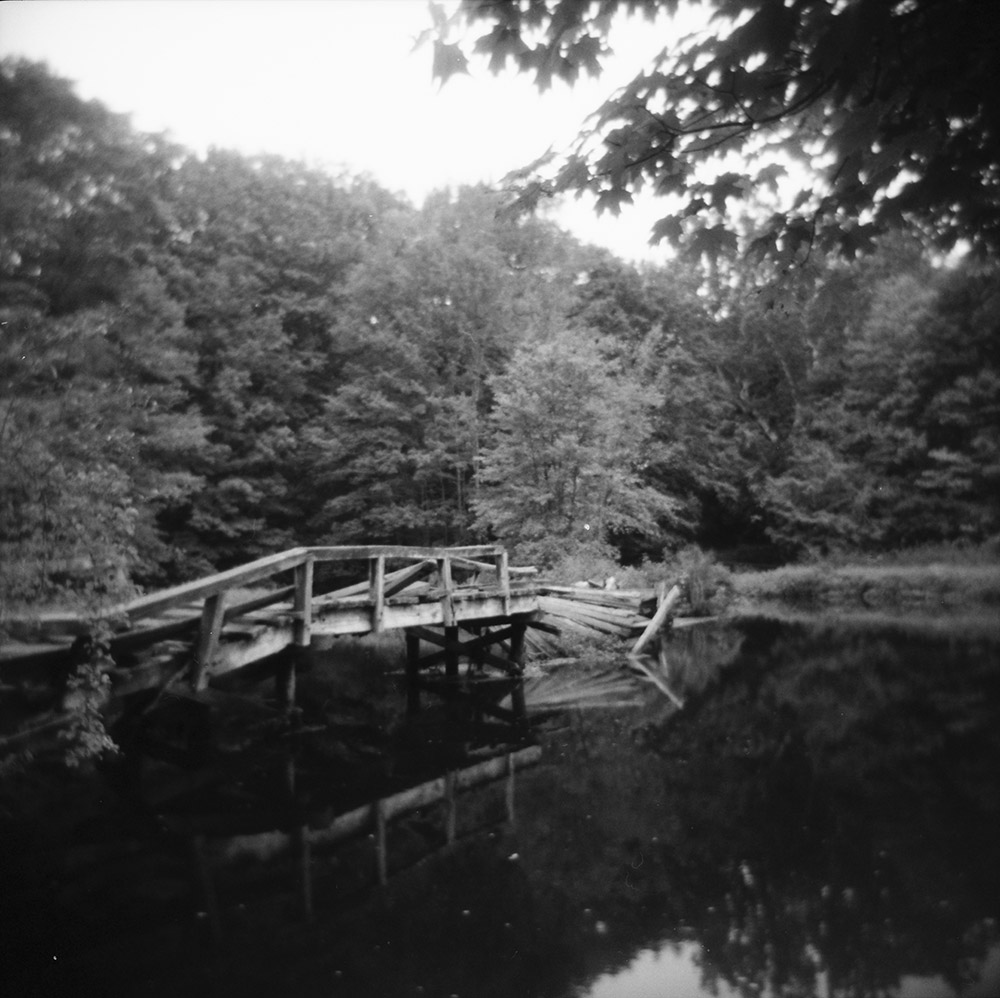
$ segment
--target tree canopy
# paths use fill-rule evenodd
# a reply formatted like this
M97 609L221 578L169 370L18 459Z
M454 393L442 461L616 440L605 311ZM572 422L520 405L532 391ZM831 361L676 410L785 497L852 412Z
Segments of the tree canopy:
M696 265L634 267L534 216L497 217L502 198L484 186L437 191L417 208L362 177L332 175L281 159L214 150L201 157L142 133L33 63L4 62L0 78L0 605L47 605L73 591L91 602L221 569L294 544L505 542L545 560L596 539L633 561L694 542L719 550L766 544L781 557L823 548L879 550L936 541L986 541L1000 534L1000 281L996 267L967 260L952 267L933 262L912 230L892 233L861 260L817 259L810 282L793 282L781 311L742 291L757 278L737 259L714 282Z
M514 207L531 209L546 193L590 192L598 210L616 212L644 188L665 197L665 214L652 225L651 241L669 240L694 257L711 259L740 250L767 261L780 273L801 268L805 262L830 250L849 258L874 246L874 238L907 222L921 227L937 245L948 250L962 239L982 255L1000 252L1000 15L994 0L707 0L712 16L707 31L677 38L671 21L655 20L666 44L658 56L596 110L572 149L544 157L516 179ZM573 84L581 72L599 74L614 18L620 12L676 15L682 0L529 0L464 0L452 17L436 12L434 71L444 80L481 55L495 74L511 64L532 76L543 91L557 78Z

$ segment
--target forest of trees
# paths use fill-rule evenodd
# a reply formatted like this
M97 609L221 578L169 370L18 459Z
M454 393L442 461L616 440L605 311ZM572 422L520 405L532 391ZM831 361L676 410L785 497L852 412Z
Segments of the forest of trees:
M882 551L926 542L985 541L1000 535L1000 272L982 261L941 262L913 230L885 233L870 254L849 262L831 257L773 297L770 271L734 254L699 263L638 267L580 242L541 217L497 218L498 196L484 187L438 191L419 209L363 176L333 176L294 162L211 150L204 158L132 126L38 64L9 60L0 67L0 597L6 606L43 603L68 584L91 588L163 585L301 543L446 543L501 540L519 560L546 564L576 545L602 546L630 562L693 542L714 550L768 546L777 558L831 550Z

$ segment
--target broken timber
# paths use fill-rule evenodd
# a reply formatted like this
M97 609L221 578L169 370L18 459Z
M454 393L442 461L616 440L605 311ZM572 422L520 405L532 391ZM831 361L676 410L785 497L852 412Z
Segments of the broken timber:
M535 569L510 567L505 549L496 545L443 548L374 546L296 548L109 608L100 618L113 626L109 649L115 664L111 671L113 697L159 688L188 663L187 680L196 694L214 679L290 649L275 678L279 699L289 705L295 700L295 664L316 636L362 635L398 629L425 635L428 628L443 628L449 669L456 664L458 626L487 627L473 649L478 662L496 664L511 676L519 676L524 628L538 612L538 590L529 580ZM36 642L32 649L19 654L17 646L4 648L0 663L4 681L10 676L33 678L67 672L73 663L72 638L88 634L94 621L73 613L48 613L4 623L19 640ZM324 594L314 592L315 565L367 563L366 581ZM514 628L502 637L490 636L489 627L501 625ZM247 597L248 586L273 585L270 591ZM503 640L510 646L503 655L486 649ZM392 561L404 566L390 571ZM291 573L293 585L282 583Z

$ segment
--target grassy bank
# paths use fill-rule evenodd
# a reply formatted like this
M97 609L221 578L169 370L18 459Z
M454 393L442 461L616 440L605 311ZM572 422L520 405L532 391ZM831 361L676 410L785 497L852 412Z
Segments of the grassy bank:
M994 608L1000 611L1000 564L951 564L843 565L820 563L814 565L788 566L763 572L739 572L731 576L731 609L740 610L776 604L802 610L944 611L949 612Z
M926 546L875 557L861 554L832 556L821 561L762 570L728 569L709 553L692 546L654 562L647 560L638 566L623 568L605 553L586 548L573 552L546 572L546 577L567 585L584 578L599 582L612 577L620 588L647 588L662 583L684 582L686 591L679 614L709 615L783 609L793 612L889 613L1000 614L1000 551L995 543L976 546Z

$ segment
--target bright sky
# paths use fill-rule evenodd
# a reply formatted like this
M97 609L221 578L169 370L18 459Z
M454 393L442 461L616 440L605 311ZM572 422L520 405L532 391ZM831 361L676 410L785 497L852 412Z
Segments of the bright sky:
M214 145L248 153L269 152L322 165L369 173L391 190L405 192L416 205L434 188L462 183L493 182L545 152L568 144L587 115L669 41L666 31L640 19L621 23L611 39L617 54L598 81L583 79L572 89L558 82L547 95L539 95L528 78L511 74L495 79L482 66L440 88L432 79L430 45L413 52L413 41L431 22L425 0L18 0L0 2L0 56L19 55L48 63L50 70L75 82L79 94L131 115L133 125L142 131L164 131L181 144L200 151ZM553 217L585 240L607 246L628 259L662 259L664 252L647 248L648 230L658 214L649 204L624 212L621 218L595 217L587 201L565 204Z

